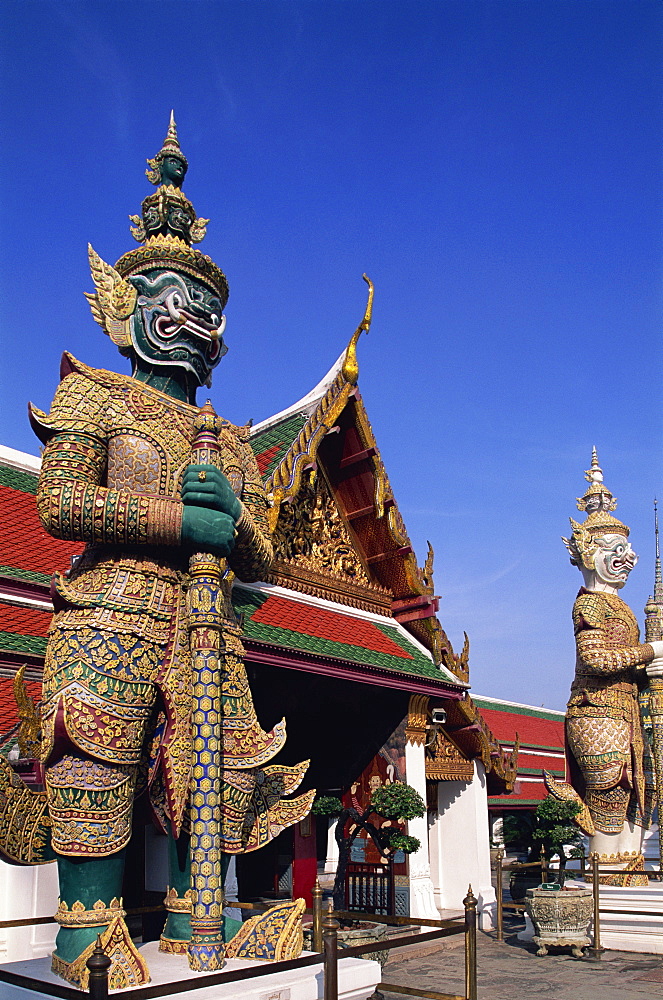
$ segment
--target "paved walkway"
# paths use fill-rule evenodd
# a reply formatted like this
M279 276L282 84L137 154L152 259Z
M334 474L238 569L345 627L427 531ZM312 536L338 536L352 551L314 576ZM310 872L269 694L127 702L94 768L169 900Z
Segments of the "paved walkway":
M606 951L600 961L572 958L569 950L561 949L540 958L535 955L533 946L518 941L515 933L505 929L505 943L500 946L491 935L478 932L478 1000L526 1000L544 998L559 1000L644 1000L648 998L663 998L663 956ZM395 950L384 968L383 980L393 984L455 994L464 995L464 937L459 935L434 952L418 957L407 958L408 949ZM386 1000L394 1000L399 994L385 993Z

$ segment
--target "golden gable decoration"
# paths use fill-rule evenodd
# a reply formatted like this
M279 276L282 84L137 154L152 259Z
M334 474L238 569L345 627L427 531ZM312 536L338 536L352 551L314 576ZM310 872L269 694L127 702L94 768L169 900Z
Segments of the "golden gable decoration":
M289 562L299 567L350 581L367 587L370 582L325 480L318 476L315 484L309 482L301 488L295 501L282 505L274 539L275 555L278 560Z
M457 745L443 730L439 729L436 735L435 745L428 749L433 751L431 755L426 757L426 779L433 781L456 780L471 782L474 776L474 767L472 759L467 759Z

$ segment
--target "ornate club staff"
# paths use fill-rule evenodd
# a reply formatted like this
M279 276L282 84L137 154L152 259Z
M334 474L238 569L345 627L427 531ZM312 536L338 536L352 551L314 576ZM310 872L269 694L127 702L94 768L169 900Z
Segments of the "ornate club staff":
M650 677L648 681L649 709L652 727L652 752L656 785L656 791L659 820L659 866L663 871L663 838L661 834L661 819L663 812L663 677ZM658 528L658 514L656 501L654 501L656 549L656 572L654 598L652 602L654 614L646 613L645 628L645 641L652 642L662 639L660 620L657 613L657 607L663 594L661 583L661 569ZM645 611L649 611L648 606Z
M221 668L223 612L222 577L225 570L225 560L209 553L196 553L190 557L189 569L191 580L188 593L189 642L193 676L193 717L194 782L191 800L191 885L193 892L190 941L188 955L190 968L195 971L214 971L223 967L225 955L223 936L223 892L220 841L221 769L222 739ZM222 468L218 438L221 422L208 400L194 420L195 437L191 458L191 464L207 464Z

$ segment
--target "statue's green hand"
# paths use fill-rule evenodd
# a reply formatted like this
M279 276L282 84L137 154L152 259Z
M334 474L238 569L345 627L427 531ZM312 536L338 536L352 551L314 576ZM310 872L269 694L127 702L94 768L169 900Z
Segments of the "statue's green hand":
M192 464L188 466L183 477L182 492L182 498L185 505L208 508L229 515L236 523L239 519L242 512L241 503L234 493L226 476L213 465Z
M234 547L236 535L235 522L231 516L222 512L194 506L184 506L182 519L181 538L183 544L189 546L198 551L211 552L222 557L228 556Z

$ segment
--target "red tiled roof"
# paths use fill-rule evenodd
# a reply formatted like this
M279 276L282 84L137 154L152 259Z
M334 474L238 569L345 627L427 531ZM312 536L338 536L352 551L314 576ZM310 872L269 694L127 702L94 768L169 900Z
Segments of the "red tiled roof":
M49 575L57 569L66 570L70 564L71 556L82 551L85 543L59 540L51 537L42 527L37 514L34 495L0 484L0 566L10 567Z
M267 599L251 616L253 622L270 625L341 644L363 647L381 653L406 659L413 660L413 656L383 633L376 625L367 620L333 611L320 606L301 603L271 594Z
M255 456L259 471L261 475L264 475L268 468L272 459L282 450L280 445L275 445L268 448Z
M13 678L0 677L0 737L6 735L18 722L18 712L13 693ZM27 692L36 702L41 698L41 683L33 681L25 681Z
M30 607L19 607L2 603L0 607L0 632L15 633L22 635L45 637L52 618L52 612Z
M563 714L556 719L546 718L532 709L531 714L523 712L515 713L505 710L498 710L487 707L477 699L482 715L500 742L513 743L518 732L521 745L563 749L565 727Z

